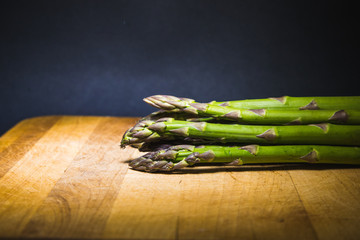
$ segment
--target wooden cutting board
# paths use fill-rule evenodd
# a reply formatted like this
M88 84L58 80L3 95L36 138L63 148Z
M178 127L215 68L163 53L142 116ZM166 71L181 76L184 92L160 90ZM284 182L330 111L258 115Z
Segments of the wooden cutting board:
M272 165L233 167L203 167L189 168L173 173L145 173L129 169L127 161L141 154L136 150L129 148L121 151L119 144L123 132L134 124L138 118L59 116L50 116L29 119L22 121L0 138L0 238L115 239L360 239L360 168L339 166L292 165Z

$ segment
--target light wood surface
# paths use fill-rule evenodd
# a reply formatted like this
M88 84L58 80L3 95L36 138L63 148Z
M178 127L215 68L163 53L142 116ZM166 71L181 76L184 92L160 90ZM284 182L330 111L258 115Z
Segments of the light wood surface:
M128 168L128 160L142 154L131 148L120 150L119 145L123 132L137 122L135 118L62 116L49 116L29 119L22 121L0 138L0 238L95 239L354 239L360 239L360 168L339 166L269 165L235 167L205 166L185 169L175 173L147 173L135 171Z

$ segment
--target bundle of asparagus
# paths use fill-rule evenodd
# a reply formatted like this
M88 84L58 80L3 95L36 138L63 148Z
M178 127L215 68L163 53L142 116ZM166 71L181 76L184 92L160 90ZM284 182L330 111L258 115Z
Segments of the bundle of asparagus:
M154 95L143 100L160 110L143 118L125 133L121 142L121 148L128 145L149 153L131 161L130 166L135 169L152 172L157 171L169 171L178 169L201 162L225 163L229 165L236 165L262 163L291 163L295 162L312 163L360 164L360 96L352 97L288 97L220 102L199 103L192 99L163 95Z

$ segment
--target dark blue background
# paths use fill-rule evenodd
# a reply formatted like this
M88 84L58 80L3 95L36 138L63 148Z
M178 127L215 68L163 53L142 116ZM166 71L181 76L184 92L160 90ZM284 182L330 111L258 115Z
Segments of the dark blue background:
M1 27L0 48L0 134L22 119L40 115L65 114L131 116L146 115L154 109L142 102L142 98L154 94L169 94L194 98L200 101L223 100L289 95L297 96L324 95L359 95L358 82L359 78L358 15L356 8L345 1L160 1L2 1L0 8Z

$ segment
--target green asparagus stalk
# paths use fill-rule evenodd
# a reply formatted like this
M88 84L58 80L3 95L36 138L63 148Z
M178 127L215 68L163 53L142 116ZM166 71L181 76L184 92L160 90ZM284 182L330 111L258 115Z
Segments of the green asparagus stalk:
M279 144L310 144L333 145L341 145L360 146L360 125L336 125L327 123L323 124L280 126L224 124L200 122L194 122L180 121L169 118L157 122L151 121L142 121L141 125L137 125L125 133L120 146L124 147L130 144L163 140L175 140L182 139L186 141L198 141L199 143L203 140L225 143L266 144L270 145Z
M154 112L140 119L139 121L150 120L154 121L165 118L173 118L178 120L195 121L195 122L204 121L209 122L207 121L212 121L216 120L212 117L199 117L199 115L182 111L176 112L172 112L161 110Z
M221 102L211 101L210 105L225 106L241 109L283 109L304 110L332 110L336 109L341 110L360 110L360 96L327 97L296 97L285 96L277 98L255 99ZM166 110L171 110L188 107L194 104L199 104L195 100L187 98L181 98L165 95L155 95L150 97L145 98L144 101L158 108Z
M271 146L264 146L254 145L226 147L222 146L205 146L179 145L161 149L148 153L143 156L133 160L129 165L134 169L153 172L156 171L170 171L183 168L187 166L202 162L223 163L230 165L257 164L272 163L308 163L331 164L360 164L360 147L331 146L311 145L293 145Z
M350 124L360 124L360 110L307 110L299 111L301 110L275 109L237 109L233 107L220 106L207 103L189 103L189 100L178 99L177 101L174 101L173 97L162 96L161 101L155 97L146 98L145 101L153 106L168 109L171 107L174 113L182 112L185 114L190 114L194 116L204 116L222 120L230 120L245 124L260 124L264 125L269 124L273 124L277 125L284 124L300 124L323 123Z
M213 102L214 105L230 106L236 108L256 109L258 108L275 109L279 108L283 109L287 108L289 109L310 110L341 109L356 110L360 110L360 96L349 96L327 97L298 97L282 96L284 97L279 97L263 99L257 99L243 100L223 102Z

